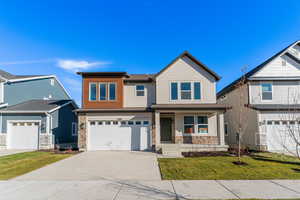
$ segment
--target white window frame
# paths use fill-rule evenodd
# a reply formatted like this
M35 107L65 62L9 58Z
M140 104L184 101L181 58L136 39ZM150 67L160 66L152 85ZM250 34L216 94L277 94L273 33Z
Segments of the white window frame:
M260 82L260 86L261 96L261 101L265 102L269 102L273 101L274 92L273 87L273 82ZM271 100L267 100L263 99L263 89L262 85L265 84L271 84L271 89L272 99Z
M183 129L182 134L185 135L200 136L198 135L202 136L209 135L209 117L206 115L184 115L183 118ZM194 128L194 132L192 133L186 133L184 132L185 126L186 125L193 125L191 124L185 124L184 121L184 117L190 117L190 116L194 117L194 122L193 126ZM208 132L206 133L200 133L198 130L198 125L207 125L208 127ZM198 117L207 117L207 124L198 124Z
M141 84L137 84L136 86L135 84L135 96L138 97L144 97L145 95L145 85ZM138 96L137 93L139 91L142 91L143 93L143 95L142 96ZM138 86L143 86L143 90L138 90L137 87Z
M107 85L107 100L110 101L117 101L117 86L116 82L108 82ZM115 85L115 99L111 100L110 97L110 89L109 85L111 84Z
M72 122L72 136L77 136L78 135L77 130L78 129L77 124L76 122Z
M98 89L99 95L98 100L101 101L107 101L108 99L108 83L104 82L99 82L98 85ZM103 100L101 100L101 85L105 85L105 93L106 91L105 95L105 99Z
M93 101L91 102L97 101L97 83L95 82L90 82L89 85L89 101ZM94 84L96 85L96 99L95 100L91 100L91 85Z
M187 101L185 102L192 101L202 101L203 97L202 94L203 96L202 82L199 80L195 81L191 81L185 80L183 81L170 81L169 84L169 101L173 102L178 101ZM181 96L181 83L185 83L187 82L191 84L191 99L182 99ZM198 82L200 83L200 99L195 99L194 96L194 83L195 83ZM172 92L172 89L171 84L173 83L177 83L177 89L178 99L172 100L171 96Z
M99 91L99 95L98 100L102 102L105 101L117 101L117 83L115 82L100 82L98 83ZM106 91L106 95L105 100L101 100L100 98L101 96L100 87L101 89L100 85L105 85ZM111 100L110 97L110 87L109 87L111 84L115 85L115 99Z

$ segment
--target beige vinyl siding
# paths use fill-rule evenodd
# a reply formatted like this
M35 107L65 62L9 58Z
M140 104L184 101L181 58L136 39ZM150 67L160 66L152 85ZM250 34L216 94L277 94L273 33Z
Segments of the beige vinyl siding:
M256 81L250 82L249 88L251 96L250 99L250 104L295 104L295 99L299 99L300 95L300 86L299 81L276 81L272 80L274 81ZM272 83L272 100L265 101L261 99L262 92L261 87L261 83ZM296 102L296 103L300 103L298 102L300 101Z
M124 97L124 107L149 107L153 104L155 103L155 84L153 83L127 83L125 84L124 85L124 93L123 91ZM145 90L144 95L145 96L136 96L136 85L144 85Z
M178 136L182 136L184 131L184 116L208 116L208 134L204 134L198 133L192 135L203 136L217 136L217 115L211 115L203 113L204 114L198 113L176 113L175 116L175 135Z
M156 80L156 92L157 90L156 103L159 104L170 104L175 103L173 104L188 103L216 103L216 82L214 77L198 65L192 61L188 57L184 57L179 59L171 66L158 76ZM201 100L171 100L170 95L170 86L171 82L181 82L179 81L194 82L196 81L201 83Z
M242 122L245 124L244 129L245 130L242 139L242 144L246 146L253 147L256 145L255 138L255 134L259 133L258 132L258 116L257 112L251 109L247 108L244 107L245 106L244 105L248 103L248 85L246 84L242 86L242 92L245 97L243 103L240 103L240 98L239 89L235 89L230 92L229 92L223 97L218 99L218 103L227 105L232 107L232 109L227 110L224 115L224 123L228 123L228 134L225 138L226 143L230 145L234 145L237 144L236 138L236 134L238 131L238 124L240 108L240 105L243 106L242 110L244 115L247 115L247 117L242 117L246 121Z

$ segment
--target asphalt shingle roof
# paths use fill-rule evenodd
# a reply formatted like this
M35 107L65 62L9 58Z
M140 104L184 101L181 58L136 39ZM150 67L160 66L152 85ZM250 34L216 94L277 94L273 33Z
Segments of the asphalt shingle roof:
M46 112L51 110L68 102L73 101L71 100L28 100L30 101L22 102L22 103L6 107L6 108L0 110L3 111L44 111Z

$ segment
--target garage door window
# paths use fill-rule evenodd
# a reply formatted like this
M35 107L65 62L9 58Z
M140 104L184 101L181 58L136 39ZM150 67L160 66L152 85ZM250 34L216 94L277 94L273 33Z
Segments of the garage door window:
M136 121L135 124L137 125L141 125L142 124L141 121Z
M121 121L121 125L126 125L126 121Z
M274 121L274 125L280 125L280 121Z
M95 121L91 121L90 124L92 126L94 126L96 124Z
M272 125L272 121L267 121L267 125Z
M113 121L113 125L118 125L118 121Z
M103 121L98 121L98 125L103 125Z
M143 121L143 125L148 126L149 125L149 121Z
M134 122L132 121L128 121L128 125L134 125Z
M111 125L111 121L105 121L105 125Z

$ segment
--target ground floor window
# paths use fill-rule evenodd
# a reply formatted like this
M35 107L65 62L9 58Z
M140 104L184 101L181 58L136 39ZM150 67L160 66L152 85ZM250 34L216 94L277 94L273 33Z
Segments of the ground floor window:
M72 136L77 136L77 123L76 122L72 122Z
M199 116L195 115L197 116L184 116L184 133L193 134L191 133L208 134L208 117L206 116Z
M194 121L194 116L184 116L184 133L190 133L190 134L195 132L194 129L194 124L195 126Z

